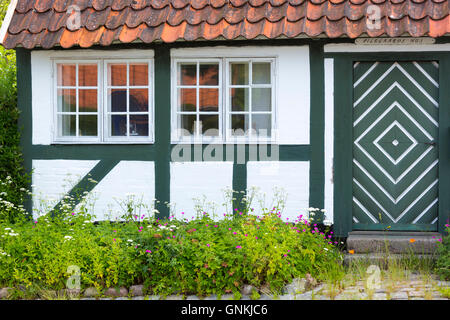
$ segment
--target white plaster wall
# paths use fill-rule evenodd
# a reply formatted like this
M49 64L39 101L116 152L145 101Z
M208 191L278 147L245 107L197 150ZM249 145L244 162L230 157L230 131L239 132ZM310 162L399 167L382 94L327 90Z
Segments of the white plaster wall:
M334 206L334 183L333 170L334 148L334 59L325 59L325 64L324 68L325 72L325 134L324 138L325 142L325 173L324 208L326 211L326 216L327 220L334 221L334 214L333 210Z
M31 56L32 88L32 108L33 130L33 136L32 140L34 145L48 145L52 143L54 121L53 114L54 102L53 89L54 79L53 60L59 60L118 59L134 58L135 59L152 59L154 56L154 50L148 50L127 49L123 50L86 50L81 51L77 50L72 50L56 51L52 50L38 51L32 51Z
M33 212L34 216L44 213L55 206L63 197L75 185L99 162L97 161L69 160L33 160L32 163L33 168L32 179L33 207Z
M90 196L94 200L92 208L96 216L96 220L120 220L120 218L125 212L125 205L127 201L133 199L134 203L138 204L136 207L136 214L141 215L146 213L146 216L155 214L152 211L154 202L155 190L155 175L154 162L146 161L120 161L106 177L99 182L91 192Z
M215 57L213 58L271 57L276 58L276 108L277 110L276 119L278 131L278 142L281 144L309 144L310 139L309 135L310 117L310 81L309 50L309 46L269 46L229 47L218 46L220 47L202 48L191 48L171 49L171 58L198 58Z
M247 167L247 187L252 188L256 187L260 196L255 199L252 204L256 214L260 213L262 207L266 207L270 209L273 205L274 197L276 189L283 189L287 197L284 210L281 217L285 220L289 217L289 221L295 221L300 214L305 215L306 211L309 206L309 173L310 169L309 162L305 161L284 161L282 162L248 162Z
M174 205L174 214L177 219L191 219L196 216L195 205L199 202L194 200L196 198L200 199L200 204L203 203L203 196L205 196L206 202L215 202L215 204L210 204L206 203L204 210L208 212L216 220L223 219L223 213L227 212L227 208L224 204L225 201L223 189L231 189L233 181L233 162L180 162L178 163L171 163L170 167L171 179L170 194L171 200L171 205ZM228 206L228 211L231 211L231 202ZM214 206L215 210L208 210Z

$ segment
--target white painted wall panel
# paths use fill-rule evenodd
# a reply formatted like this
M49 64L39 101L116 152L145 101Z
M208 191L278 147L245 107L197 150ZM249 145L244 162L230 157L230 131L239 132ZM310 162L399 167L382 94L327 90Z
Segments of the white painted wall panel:
M126 212L125 207L126 200L133 198L139 205L136 214L152 214L153 202L155 194L155 175L154 162L144 161L121 161L105 178L98 183L91 193L91 198L96 199L93 207L93 211L96 215L96 220L120 220L120 217Z
M227 208L224 204L225 201L223 189L228 188L232 188L233 166L233 162L182 162L178 163L171 163L171 204L174 205L175 217L181 219L190 219L196 215L195 205L199 202L192 199L199 198L203 204L203 196L205 196L206 202L213 202L216 204L206 204L205 209L212 217L214 211L216 220L223 219L223 212L227 212ZM215 206L216 210L207 210ZM229 204L228 210L231 211L231 204Z
M334 215L333 211L334 203L334 191L333 170L334 148L334 59L325 59L325 133L325 179L324 204L326 212L326 216L327 220L334 221Z
M99 162L97 161L69 160L32 160L33 171L32 176L33 210L34 216L47 212L47 211L55 206L64 196L75 185Z
M305 215L306 211L305 209L309 207L309 162L296 162L285 161L281 162L248 162L247 167L247 188L257 187L260 191L260 201L256 199L252 202L256 215L261 211L261 207L272 207L276 188L282 188L286 194L287 198L282 216L283 219L289 218L289 221L295 221L297 217L301 214ZM263 202L261 205L259 202Z
M172 49L171 54L172 58L203 58L207 57L222 58L252 57L256 58L261 57L273 57L277 59L276 71L277 79L276 88L277 124L279 140L279 144L309 144L310 122L310 81L309 50L309 46L271 46L227 47L219 46L221 47L200 48L190 48Z

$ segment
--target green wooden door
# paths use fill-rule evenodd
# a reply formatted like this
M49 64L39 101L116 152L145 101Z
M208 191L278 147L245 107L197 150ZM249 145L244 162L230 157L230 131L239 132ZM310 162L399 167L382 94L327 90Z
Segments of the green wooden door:
M353 66L353 222L353 230L422 230L432 231L437 230L438 204L438 138L439 64L434 61L410 61L406 62L356 62Z

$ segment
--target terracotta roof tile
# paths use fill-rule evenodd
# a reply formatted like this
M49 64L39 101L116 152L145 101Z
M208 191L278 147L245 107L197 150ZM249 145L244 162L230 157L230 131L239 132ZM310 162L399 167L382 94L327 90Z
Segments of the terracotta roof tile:
M190 0L18 0L12 19L3 42L5 47L12 48L19 46L51 48L57 46L68 48L75 46L88 47L95 45L107 46L115 42L140 42L149 43L157 41L170 42L182 40L186 41L224 39L253 39L259 37L273 38L286 37L351 37L367 36L371 37L386 36L390 37L405 36L417 37L422 36L439 37L450 33L449 0ZM376 6L380 14L380 28L373 30L368 27L369 6ZM79 12L80 27L70 31L68 20Z

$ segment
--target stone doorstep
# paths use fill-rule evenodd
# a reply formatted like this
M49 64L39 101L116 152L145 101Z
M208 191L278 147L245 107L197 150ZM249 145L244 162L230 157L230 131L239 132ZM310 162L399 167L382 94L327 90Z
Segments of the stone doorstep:
M427 254L435 253L438 246L437 239L442 238L441 234L433 232L393 232L395 231L385 232L355 231L349 233L347 240L347 250L355 250L355 253L379 253L388 251L388 253L402 253L406 254L410 253ZM414 238L414 243L409 241Z

